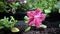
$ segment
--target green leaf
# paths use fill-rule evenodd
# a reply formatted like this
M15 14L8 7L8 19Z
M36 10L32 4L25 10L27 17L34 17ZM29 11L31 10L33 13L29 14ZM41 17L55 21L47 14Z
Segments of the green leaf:
M18 28L14 27L10 30L13 32L19 32L20 30Z
M27 21L28 19L27 15L26 17L25 15L24 20Z
M51 13L51 10L47 9L43 10L46 12L44 13Z
M31 28L32 27L27 27L25 30L25 32L29 31Z
M39 27L43 28L47 28L47 26L43 24Z
M11 20L14 20L13 16L10 16Z

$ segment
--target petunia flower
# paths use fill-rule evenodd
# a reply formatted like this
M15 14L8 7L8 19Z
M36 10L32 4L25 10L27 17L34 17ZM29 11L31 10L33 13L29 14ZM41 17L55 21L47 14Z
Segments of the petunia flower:
M44 13L43 14L41 9L36 9L38 10L31 11L27 11L27 15L29 19L28 18L28 22L27 20L29 26L37 26L35 27L40 28L43 20L44 20L46 16Z

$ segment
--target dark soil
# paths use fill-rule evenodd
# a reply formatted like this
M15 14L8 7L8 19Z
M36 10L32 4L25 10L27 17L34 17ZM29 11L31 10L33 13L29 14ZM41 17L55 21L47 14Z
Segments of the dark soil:
M35 27L32 27L30 31L26 32L24 32L25 28L28 27L27 24L24 24L24 21L20 21L14 26L20 29L20 31L15 33L14 33L9 30L4 30L6 29L1 30L0 34L60 34L60 28L56 26L54 24L50 24L48 21L49 24L45 24L47 25L47 28L46 29L40 28L39 29Z
M41 31L33 30L32 30L28 32L23 32L23 34L60 34L60 28L47 28Z
M4 31L0 32L0 34L60 34L60 28L47 28L43 30L38 30L40 31L36 30L31 30L27 32L21 32L13 33L9 31Z

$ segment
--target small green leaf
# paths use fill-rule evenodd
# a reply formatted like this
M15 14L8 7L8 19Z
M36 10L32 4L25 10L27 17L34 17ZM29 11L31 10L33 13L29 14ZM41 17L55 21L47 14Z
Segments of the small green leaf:
M10 16L11 20L14 20L13 16Z
M25 30L25 32L29 31L31 28L32 27L27 27Z
M15 27L10 30L13 32L19 32L19 29Z
M26 16L24 18L26 22L28 19L28 17Z
M43 28L47 28L47 26L43 24L39 27Z
M48 9L43 10L46 12L44 13L50 13L52 12Z

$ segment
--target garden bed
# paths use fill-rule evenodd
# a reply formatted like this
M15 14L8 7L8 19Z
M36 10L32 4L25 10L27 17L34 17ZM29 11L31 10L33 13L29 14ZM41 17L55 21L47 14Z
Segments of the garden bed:
M20 29L20 31L15 33L14 33L9 30L4 30L3 28L2 33L3 34L60 34L60 28L56 26L58 24L46 24L47 26L48 27L44 29L42 28L38 28L40 29L34 28L36 27L31 28L31 30L27 32L24 32L25 27L27 27L26 23L25 25L24 22L25 21L20 21L14 26ZM48 23L49 23L49 22L48 21ZM55 22L54 21L54 23L55 23ZM23 24L23 25L22 26L22 24Z
M22 12L22 13L11 14L13 13L7 13L3 12L5 13L0 13L0 18L1 16L0 20L1 19L5 16L8 17L12 16L16 19L20 21L16 24L15 23L15 27L19 28L20 31L16 33L11 32L10 30L2 29L1 33L0 31L1 34L6 34L4 33L9 34L60 34L60 27L59 29L60 19L59 21L60 17L59 14L60 16L60 14L56 12L54 13L55 12L51 13L50 12L50 17L47 17L45 21L42 23L48 26L46 27L48 28L44 29L39 28L41 29L31 28L31 30L27 32L24 32L25 27L27 27L27 25L23 23L25 23L24 20L24 16L27 14Z

